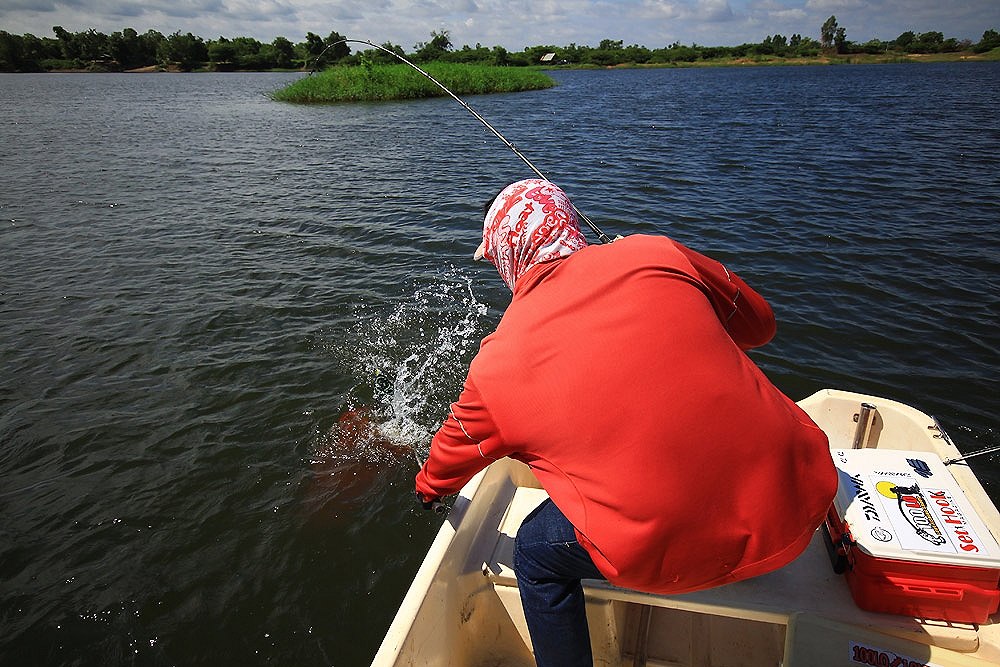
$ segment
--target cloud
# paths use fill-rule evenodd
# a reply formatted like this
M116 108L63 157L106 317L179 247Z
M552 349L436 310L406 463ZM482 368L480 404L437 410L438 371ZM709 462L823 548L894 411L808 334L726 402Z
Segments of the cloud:
M92 28L108 33L130 26L142 32L151 28L167 34L180 30L207 38L249 36L269 42L278 34L299 42L309 32L325 35L334 30L349 37L398 44L407 50L429 39L431 31L448 30L456 47L465 44L501 45L513 51L536 45L598 44L604 38L657 48L674 42L724 45L758 42L770 33L818 35L821 23L833 14L852 40L891 39L907 29L919 32L938 30L950 37L978 39L986 28L1000 28L1000 2L996 0L964 0L956 4L933 0L337 0L167 0L0 0L0 23L7 32L51 35L51 27L58 24L73 32Z
M697 4L693 13L693 19L712 22L725 22L734 20L734 13L728 1L724 0L698 0Z
M868 1L860 0L807 0L804 7L809 10L824 11L839 11L863 7L866 5L879 4Z
M642 3L644 17L651 19L671 19L678 18L685 13L682 3L663 0L647 0Z
M53 0L44 0L40 1L32 0L3 0L0 3L0 19L3 18L4 13L14 11L55 12L58 3Z
M794 21L799 22L806 18L808 15L804 10L797 8L789 8L791 9L779 10L769 12L769 17L777 21L783 22Z

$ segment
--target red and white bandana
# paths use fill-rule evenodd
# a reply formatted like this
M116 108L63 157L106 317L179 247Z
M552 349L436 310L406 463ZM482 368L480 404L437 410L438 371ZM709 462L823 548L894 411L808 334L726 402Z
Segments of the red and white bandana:
M588 245L579 227L577 216L569 198L559 187L548 181L540 179L525 179L507 186L493 202L484 220L483 242L484 256L494 264L507 286L512 290L517 280L523 273L536 264L564 257Z

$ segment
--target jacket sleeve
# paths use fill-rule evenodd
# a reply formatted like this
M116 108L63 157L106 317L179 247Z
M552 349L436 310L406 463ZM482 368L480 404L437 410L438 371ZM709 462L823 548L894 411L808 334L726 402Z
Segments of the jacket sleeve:
M448 416L432 440L428 458L416 476L416 490L425 502L456 493L478 472L505 454L497 451L500 440L493 422L475 385L467 378L462 392L458 400L452 404Z
M717 261L690 249L675 241L676 246L694 267L702 283L707 289L707 294L715 310L734 342L744 351L764 345L772 339L776 332L776 321L771 307L762 296L751 288L737 275Z

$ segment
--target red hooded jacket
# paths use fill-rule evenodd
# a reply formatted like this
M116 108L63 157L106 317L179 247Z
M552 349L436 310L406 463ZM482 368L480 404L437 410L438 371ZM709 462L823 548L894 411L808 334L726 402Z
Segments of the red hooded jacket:
M631 236L606 245L585 247L564 258L533 265L517 278L511 303L494 333L485 338L470 368L464 390L432 442L430 456L416 478L416 488L425 499L452 494L493 460L508 456L527 463L549 495L571 523L599 570L615 585L656 593L679 593L715 586L765 573L789 563L805 548L832 501L838 483L825 435L802 410L770 383L744 351L770 341L776 329L772 310L763 298L720 264L665 237Z

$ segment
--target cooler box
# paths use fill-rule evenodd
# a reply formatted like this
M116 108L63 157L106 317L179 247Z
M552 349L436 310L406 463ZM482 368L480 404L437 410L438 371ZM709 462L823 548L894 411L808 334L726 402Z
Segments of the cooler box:
M832 542L846 565L846 578L856 604L862 609L929 619L968 623L984 623L1000 604L1000 545L976 513L948 469L936 455L923 452L874 449L832 450L833 459L839 474L839 489L826 523Z

